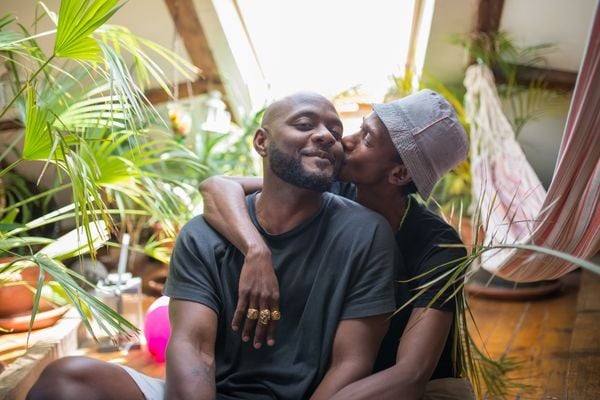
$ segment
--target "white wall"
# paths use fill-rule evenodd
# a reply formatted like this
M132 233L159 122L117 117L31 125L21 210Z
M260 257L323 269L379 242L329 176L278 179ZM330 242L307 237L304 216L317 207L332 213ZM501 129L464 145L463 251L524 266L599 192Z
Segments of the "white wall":
M518 44L522 46L536 45L542 43L552 43L556 45L554 50L545 56L549 66L556 69L562 69L577 72L582 58L597 0L505 0L500 27L500 29L509 32Z
M124 26L138 36L151 40L168 49L175 51L174 41L175 33L174 25L164 0L128 0L120 10L108 20L110 24ZM18 18L20 22L33 32L32 24L35 19L35 11L38 0L0 0L0 15L10 12ZM157 58L157 63L165 72L170 79L174 78L175 71L169 64ZM54 43L54 37L40 39L41 48L48 54L52 51L52 47ZM45 17L38 25L38 32L53 29L54 25ZM44 4L52 11L58 13L60 0L43 0ZM190 61L182 42L176 52L181 56ZM184 81L180 75L176 81Z
M464 70L467 60L467 53L459 46L451 43L452 35L465 35L470 31L473 11L473 0L439 0L435 2L428 46L423 69L424 73L430 74L438 80L444 83L453 83L462 82L464 75Z

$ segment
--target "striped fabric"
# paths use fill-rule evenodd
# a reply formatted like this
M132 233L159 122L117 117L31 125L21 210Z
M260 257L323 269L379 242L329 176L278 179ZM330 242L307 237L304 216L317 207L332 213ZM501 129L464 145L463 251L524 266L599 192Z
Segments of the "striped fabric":
M600 22L596 11L588 44L575 89L553 178L547 193L526 159L502 110L491 71L484 65L473 65L468 68L465 80L467 91L465 99L467 111L471 119L471 155L474 198L480 201L480 217L486 231L485 244L524 243L547 247L587 259L600 251L600 92ZM483 254L480 264L488 271L503 278L518 282L538 281L558 278L578 267L551 256L514 249L492 250Z

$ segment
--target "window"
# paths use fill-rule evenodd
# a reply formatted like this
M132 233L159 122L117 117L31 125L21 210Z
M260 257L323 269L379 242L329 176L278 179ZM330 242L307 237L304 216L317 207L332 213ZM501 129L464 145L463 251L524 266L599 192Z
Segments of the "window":
M264 76L270 88L272 98L300 90L316 91L330 97L360 84L360 92L372 101L380 101L392 84L389 76L403 72L409 45L414 6L414 1L364 0L237 0L237 5Z

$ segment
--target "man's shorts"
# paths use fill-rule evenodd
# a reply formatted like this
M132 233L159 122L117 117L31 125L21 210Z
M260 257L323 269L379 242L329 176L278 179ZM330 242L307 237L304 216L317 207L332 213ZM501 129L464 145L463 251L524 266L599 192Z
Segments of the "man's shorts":
M432 380L427 384L425 393L423 399L426 400L468 400L475 399L470 382L464 378L443 378L441 379L436 379Z
M469 382L467 379L449 378L444 379L438 379L430 381L426 387L425 400L465 400L474 399L473 391ZM165 396L165 381L160 379L150 377L126 366L121 366L131 377L140 389L147 400L163 400Z
M126 366L120 365L131 377L140 389L144 395L147 400L163 400L165 396L165 381L161 379L153 378Z

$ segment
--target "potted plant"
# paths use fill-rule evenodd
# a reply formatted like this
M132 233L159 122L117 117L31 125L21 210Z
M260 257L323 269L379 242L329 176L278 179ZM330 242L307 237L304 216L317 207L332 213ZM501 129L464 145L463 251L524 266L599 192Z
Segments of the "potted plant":
M8 201L0 212L0 252L15 259L0 265L0 277L21 272L31 263L39 267L40 276L34 290L32 326L43 290L43 277L50 275L78 311L90 331L88 316L99 318L101 328L112 333L131 332L133 326L79 286L86 282L80 275L66 268L60 260L87 252L95 257L97 247L128 229L134 221L154 218L160 221L167 232L174 234L174 222L190 215L181 212L190 208L183 193L196 191L178 177L160 174L161 169L170 164L184 165L192 171L201 171L202 167L193 153L156 127L167 126L145 98L143 89L153 81L169 92L163 73L154 62L152 57L163 57L188 78L198 71L174 54L147 40L137 37L124 28L105 24L122 4L116 0L63 0L57 15L40 2L42 13L56 25L56 29L32 34L10 15L0 16L0 64L9 72L5 81L10 89L8 99L0 110L0 120L13 112L22 128L0 149L0 178L6 177L23 167L37 162L41 164L40 177L50 177L51 185L15 201ZM30 220L20 217L19 212L35 201L51 198L60 191L70 192L71 203ZM60 254L50 254L57 237L35 235L36 228L57 225L61 232L65 225L75 228L66 240L72 245ZM44 36L55 36L54 48L47 55L35 40ZM132 59L130 66L124 59L125 52Z

